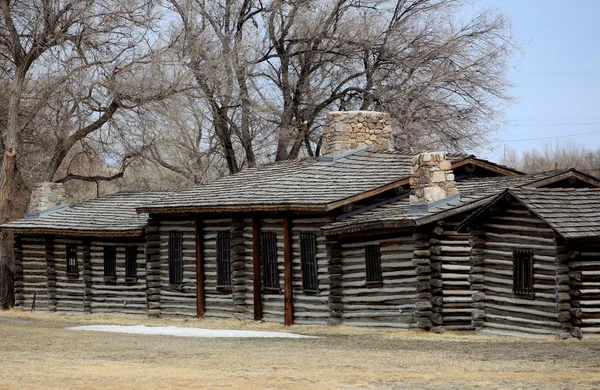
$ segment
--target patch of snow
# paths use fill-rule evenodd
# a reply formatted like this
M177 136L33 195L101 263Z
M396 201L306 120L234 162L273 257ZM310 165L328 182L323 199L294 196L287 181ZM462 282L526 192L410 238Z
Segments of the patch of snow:
M94 331L135 334L156 335L163 335L183 337L225 338L318 338L314 336L308 336L290 333L282 332L252 331L244 330L221 330L194 328L181 328L173 326L165 327L149 327L142 325L129 326L111 325L90 325L88 326L80 326L67 328L71 330L86 331Z

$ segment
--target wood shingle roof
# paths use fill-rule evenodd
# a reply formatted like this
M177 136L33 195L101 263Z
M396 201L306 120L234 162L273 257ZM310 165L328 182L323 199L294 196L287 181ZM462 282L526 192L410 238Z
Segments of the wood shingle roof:
M514 188L527 186L538 187L562 180L569 177L574 176L584 179L589 177L571 168L565 170L518 176L476 177L456 182L461 197L460 200L448 203L421 214L409 214L409 199L405 198L395 202L333 223L323 228L327 235L365 231L382 228L396 228L410 226L421 226L445 218L475 209L492 201L493 197L508 188ZM596 185L600 184L596 179Z
M567 240L584 240L600 238L600 189L546 189L524 188L514 188L506 191L554 229L559 234Z
M138 209L139 212L162 213L210 212L227 211L277 211L290 210L313 211L328 211L352 202L365 194L375 195L408 183L413 156L394 152L386 152L371 150L363 150L348 155L334 161L325 161L315 158L279 162L245 170L210 184L182 191L173 196L161 199ZM483 164L506 174L519 175L517 171L478 159L471 155L461 154L450 154L446 157L454 164L471 162Z
M129 190L101 197L77 204L65 210L33 219L20 219L0 226L4 230L22 233L39 234L109 236L130 236L139 235L143 233L148 218L148 214L137 214L136 208L165 196L176 194L175 190Z

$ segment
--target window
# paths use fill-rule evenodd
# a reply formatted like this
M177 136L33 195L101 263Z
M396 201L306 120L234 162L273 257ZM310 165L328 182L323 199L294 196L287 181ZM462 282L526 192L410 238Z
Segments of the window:
M72 246L70 245L66 247L67 263L67 275L74 276L78 276L79 273L78 268L77 250L77 246Z
M113 246L104 246L104 277L116 277L116 248Z
M231 286L231 257L230 236L230 232L219 232L217 238L217 286Z
M125 277L129 279L135 279L137 276L137 246L125 247Z
M302 272L303 290L308 291L318 291L318 277L316 255L316 234L312 233L300 233L301 266Z
M365 245L366 277L367 283L378 283L382 282L382 276L380 254L380 249L379 245Z
M533 252L525 250L513 250L513 293L523 295L529 295L533 294Z
M277 252L277 235L273 232L261 232L261 243L263 264L264 282L264 288L279 288L279 278Z
M182 250L183 242L183 236L182 232L175 232L169 232L168 255L169 253L169 280L170 284L182 284L183 268Z

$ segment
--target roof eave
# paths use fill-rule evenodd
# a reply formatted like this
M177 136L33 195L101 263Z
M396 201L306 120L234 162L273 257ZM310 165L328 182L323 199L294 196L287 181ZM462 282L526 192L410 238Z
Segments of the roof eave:
M137 208L136 211L139 214L145 213L152 214L178 214L201 213L238 212L250 213L255 212L289 212L293 211L306 212L328 212L326 204L284 204L272 205L256 204L254 205L241 205L219 206L194 206L172 207L147 207Z
M138 237L143 236L145 229L141 228L121 230L90 230L45 228L30 228L8 227L2 227L1 231L11 232L15 234L30 235L44 235L67 236L71 237L75 236L82 237L80 236L105 237Z
M353 233L357 233L364 232L377 229L390 229L412 227L416 226L414 220L402 220L400 221L373 221L336 228L322 228L322 234L326 236L340 235Z

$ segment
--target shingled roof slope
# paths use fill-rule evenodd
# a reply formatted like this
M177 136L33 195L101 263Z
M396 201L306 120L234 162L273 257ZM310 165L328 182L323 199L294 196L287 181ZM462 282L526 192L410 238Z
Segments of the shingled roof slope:
M600 189L550 189L519 188L506 190L513 196L536 215L547 223L559 234L567 240L580 240L600 238Z
M174 196L162 199L140 208L138 212L187 212L237 210L251 211L264 209L273 210L282 210L299 209L314 211L326 211L333 208L332 203L346 200L350 203L353 197L378 189L385 190L387 186L409 178L413 156L394 152L386 152L371 150L363 150L348 155L335 161L321 161L317 158L311 158L280 162L243 170L242 172L224 178L210 184L183 191ZM448 154L447 159L454 163L469 160L488 163L466 154ZM519 172L490 163L489 165L501 170L505 169L516 176Z
M573 169L564 170L518 176L476 177L456 182L461 198L457 201L451 202L433 209L426 213L416 214L409 214L409 199L405 198L395 202L333 223L322 228L328 234L334 234L364 231L379 228L391 228L407 226L419 226L474 209L490 202L491 198L507 188L529 186L540 186L559 181L569 177L574 176L584 179L592 178ZM596 185L600 184L596 179Z
M128 236L141 234L147 222L148 214L137 214L136 208L165 196L174 194L177 190L127 190L76 204L63 211L33 219L22 219L0 225L0 229L23 233L40 234L81 235L92 234L96 236Z

